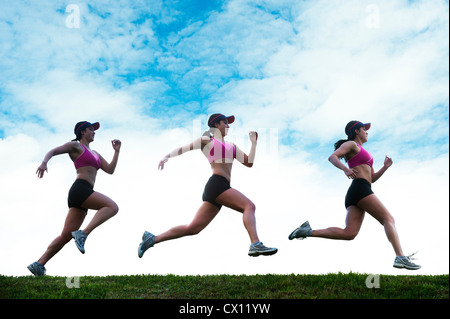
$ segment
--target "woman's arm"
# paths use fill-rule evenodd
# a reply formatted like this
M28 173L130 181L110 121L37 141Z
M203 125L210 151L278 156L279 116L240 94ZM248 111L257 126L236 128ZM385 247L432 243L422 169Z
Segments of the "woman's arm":
M65 145L59 146L49 151L45 156L41 164L38 168L36 172L38 178L42 178L44 176L44 172L48 172L47 164L50 159L54 156L66 153L71 153L77 151L77 150L79 146L78 142L73 141L63 144Z
M101 160L101 169L107 173L109 174L113 174L115 170L117 164L121 146L121 141L116 139L111 141L114 152L115 150L112 161L109 163L99 154L97 153L99 156Z
M164 169L164 164L168 162L169 158L172 158L183 154L188 152L192 150L201 149L202 144L204 144L210 141L210 138L203 136L199 138L198 138L189 144L183 146L176 149L175 149L165 156L164 157L159 163L158 167L159 171Z
M250 131L252 132L249 132L249 136L251 143L251 148L248 156L247 154L246 154L236 146L236 159L245 166L251 168L253 165L255 159L257 142L258 137L258 133L254 131Z
M348 178L352 179L356 178L356 176L357 170L353 168L351 169L341 162L340 157L344 157L347 154L353 151L356 145L355 143L350 141L351 142L346 142L341 145L328 159L334 166L343 171Z
M372 168L372 182L376 182L385 172L393 163L392 159L387 156L385 158L383 167L377 172L375 174L373 167Z

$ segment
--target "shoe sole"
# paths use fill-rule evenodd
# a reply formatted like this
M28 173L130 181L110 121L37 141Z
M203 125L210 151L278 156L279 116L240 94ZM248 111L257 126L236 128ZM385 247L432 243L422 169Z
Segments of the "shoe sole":
M276 254L279 251L277 250L272 250L274 251L260 252L256 252L248 253L249 256L253 257L264 256L268 256Z
M289 235L288 239L290 240L297 239L302 240L307 238L307 236L302 236L296 237L293 235L295 231Z
M421 268L422 267L409 267L405 265L401 264L394 264L393 267L400 269L415 270L417 270Z
M394 265L395 268L402 269L414 270L418 270L422 267L413 268L413 267L402 266L404 265L400 266Z
M310 229L301 228L299 227L291 233L288 237L289 240L298 239L302 240L307 238L309 236L305 235L295 235L296 231L297 232L305 231L308 232L312 229L308 228Z
M75 242L76 246L81 253L84 254L85 254L85 252L84 248L80 246L77 242Z
M150 247L145 250L142 249L142 243L141 243L138 249L138 257L141 258L142 258L144 254Z

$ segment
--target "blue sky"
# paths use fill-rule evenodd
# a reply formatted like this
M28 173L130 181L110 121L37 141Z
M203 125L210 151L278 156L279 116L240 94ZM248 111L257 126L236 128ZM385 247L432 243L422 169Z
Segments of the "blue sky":
M391 156L395 163L377 187L380 196L406 230L405 241L412 246L420 245L408 231L417 227L427 206L427 194L435 199L429 217L441 230L442 242L448 240L448 222L449 84L448 1L261 1L241 0L219 1L31 1L27 3L0 1L0 168L0 178L11 186L2 188L5 199L1 198L0 215L12 209L21 217L32 207L39 211L47 237L40 238L21 262L38 257L59 230L63 220L55 218L55 224L44 223L53 217L65 218L65 195L75 175L68 158L52 159L49 176L38 182L33 174L47 150L72 139L73 125L80 120L100 121L102 126L94 146L107 158L111 154L109 139L121 138L124 146L117 173L111 177L99 174L97 189L115 198L121 208L117 220L105 225L105 235L120 224L128 224L130 242L139 241L142 224L153 223L164 229L167 225L151 211L163 209L172 198L160 186L165 185L179 195L187 187L193 191L178 201L184 204L169 210L189 210L171 221L190 220L200 203L199 199L209 171L202 158L189 154L172 162L165 176L154 170L160 158L173 149L187 143L201 133L210 113L220 112L237 116L229 137L248 149L247 131L257 129L261 134L256 166L250 171L235 167L233 184L262 206L259 225L269 246L272 235L283 259L282 248L289 251L300 246L281 240L306 217L322 227L344 222L343 198L348 185L344 175L326 161L335 141L344 137L343 129L348 121L355 119L372 123L367 147L375 157L376 168L380 168L385 155ZM2 223L0 230L17 229L12 238L23 237L16 218L3 216L10 224ZM145 215L126 215L130 211L140 211L143 199L151 193L155 199ZM69 28L67 20L75 13L67 9L70 4L79 9L79 28ZM292 272L267 259L260 271ZM373 230L386 245L381 228L367 216L368 234ZM0 272L21 274L23 269L12 263ZM340 243L318 240L310 244L327 249ZM242 230L241 220L221 219L235 229ZM449 269L447 253L434 271ZM64 268L62 256L53 269L54 273ZM51 197L53 204L35 205L33 199L47 204ZM119 188L131 182L133 191ZM12 248L3 251L4 256L13 256ZM209 232L198 241L211 241ZM26 201L15 197L32 193ZM221 228L219 222L209 227L217 231ZM144 271L132 264L130 272ZM329 217L325 211L339 210ZM30 225L39 221L30 216ZM283 211L277 217L270 211ZM366 271L363 265L352 269ZM363 237L356 245L367 243ZM391 255L389 246L382 249ZM345 255L353 257L351 248Z
M320 3L283 1L277 2L228 1L224 2L181 1L123 2L110 3L98 1L94 4L78 3L80 11L80 29L68 29L65 24L67 2L57 1L5 7L2 14L2 37L6 59L2 63L2 74L7 75L1 84L2 100L1 107L6 119L19 117L18 123L24 121L49 125L48 119L21 98L20 88L41 85L43 90L52 88L45 76L65 71L77 80L91 82L112 91L121 89L133 96L138 110L143 117L155 118L166 126L175 125L184 118L209 113L225 104L233 113L246 108L251 114L254 108L263 109L269 114L278 113L275 127L287 129L283 143L292 144L293 136L307 134L305 147L317 144L303 127L309 116L318 114L330 104L329 108L346 110L354 108L363 109L369 118L383 104L380 114L395 107L398 111L391 118L406 126L420 119L429 121L424 129L430 129L438 123L448 122L448 103L443 86L448 78L445 20L440 13L446 9L446 2L436 2L433 6L418 2L399 2L389 5L379 2L379 28L363 27L372 11L367 12L369 3L355 2L342 6ZM408 68L412 79L399 90L393 84L379 95L374 88L391 70L394 77L385 79L387 83L407 80L402 67ZM278 96L277 88L297 94L295 104ZM448 145L448 135L442 138L443 134L425 134L439 145ZM407 16L404 25L391 20L391 9ZM348 119L344 117L333 126L333 133L336 137ZM419 95L428 102L422 103L409 90L433 91ZM22 125L11 125L5 120L1 135L7 136L4 130L10 127L16 130ZM414 15L420 14L421 6L431 11L416 21ZM246 122L251 115L244 111L240 117ZM397 117L403 113L411 113L400 122ZM411 143L422 143L416 136L411 136ZM388 131L389 124L381 130L389 135L396 132ZM424 51L429 44L432 51L428 56ZM374 102L368 101L367 93L374 95ZM341 95L345 101L333 101ZM417 111L408 111L418 103ZM444 147L439 154L447 152L448 148ZM322 123L328 121L323 113Z

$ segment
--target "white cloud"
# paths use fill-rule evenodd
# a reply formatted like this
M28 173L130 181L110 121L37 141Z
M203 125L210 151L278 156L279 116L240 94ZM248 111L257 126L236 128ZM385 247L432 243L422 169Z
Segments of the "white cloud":
M405 133L401 130L423 120L426 126L441 122L441 118L429 113L430 109L442 105L441 111L448 114L448 75L439 71L449 66L442 56L448 54L448 20L442 11L432 9L422 15L423 7L403 8L392 8L387 1L380 4L380 27L376 29L367 28L363 22L367 15L363 3L346 2L339 6L324 2L316 5L302 13L298 20L298 34L287 38L284 43L276 46L277 50L265 65L263 79L233 82L222 88L214 106L222 104L237 109L247 106L245 116L250 118L253 110L264 108L264 112L277 115L277 119L283 122L294 121L296 129L306 134L306 138L315 138L322 142L329 140L331 133L339 137L347 121L355 119L377 122L383 130L388 130L394 141ZM329 129L320 131L315 128L319 123ZM420 16L419 27L414 22L416 16ZM416 135L410 135L411 141L421 137ZM390 129L399 128L398 132Z

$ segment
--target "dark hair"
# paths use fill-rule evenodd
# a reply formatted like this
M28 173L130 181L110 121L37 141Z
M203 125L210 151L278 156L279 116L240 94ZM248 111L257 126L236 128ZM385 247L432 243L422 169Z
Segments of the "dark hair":
M82 134L81 133L86 130L86 129L87 127L80 130L75 130L76 132L76 138L71 141L80 141L82 137Z
M336 151L342 144L351 140L354 140L356 137L356 129L349 131L358 121L351 121L346 125L345 130L345 132L347 136L347 139L343 139L339 140L335 143L334 144L334 150ZM344 156L338 158L342 159L343 158L347 161Z

